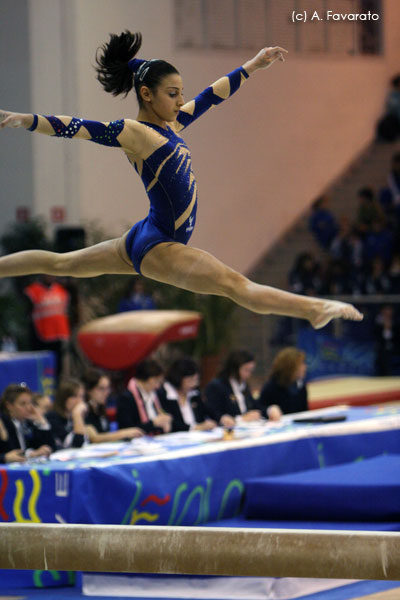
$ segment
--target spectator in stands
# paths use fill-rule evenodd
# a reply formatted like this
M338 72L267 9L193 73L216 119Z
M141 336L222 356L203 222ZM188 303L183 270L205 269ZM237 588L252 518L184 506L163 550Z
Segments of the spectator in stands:
M25 384L11 384L6 387L3 393L1 400L2 422L7 433L7 438L5 446L7 451L16 450L20 450L24 453L26 457L46 457L50 455L54 446L54 441L49 423L32 404L32 392Z
M337 293L362 294L363 257L364 249L361 236L357 230L350 222L347 218L342 218L340 231L333 241L330 250L331 255L334 260L329 262L325 274L325 293ZM330 272L334 264L338 264L338 260L345 277L345 281L340 274L335 273L339 280L330 285Z
M31 323L31 345L33 350L48 350L54 352L56 356L56 372L58 377L62 373L63 359L66 345L70 337L70 326L68 310L70 297L68 291L59 283L55 277L48 275L43 275L24 289L25 296L30 303Z
M303 252L297 257L293 268L289 275L289 282L292 291L299 294L316 296L321 290L321 274L320 265L315 260L312 254L308 252Z
M396 152L392 157L391 170L388 176L387 186L380 191L380 203L393 228L398 230L400 227L400 152Z
M143 280L139 278L135 278L134 280L129 282L126 295L119 303L118 308L118 312L122 312L138 310L152 310L156 308L156 305L152 295L147 294Z
M387 294L391 293L391 280L384 262L380 256L376 256L371 262L366 272L363 288L363 293L368 294Z
M374 331L376 348L376 354L375 369L376 375L383 376L392 375L395 365L395 361L397 358L397 372L400 367L400 329L399 324L395 316L393 305L384 305L376 318Z
M51 398L47 395L43 393L34 393L32 396L32 402L34 406L40 414L44 416L52 409L53 405Z
M252 394L248 382L252 374L255 367L255 360L253 354L245 350L236 350L229 354L218 376L207 385L204 392L206 400L207 410L216 422L225 427L230 428L235 425L235 419L239 417L246 421L252 421L260 419L261 415L258 404Z
M309 228L318 242L324 249L328 249L330 247L331 243L338 231L338 225L333 215L328 208L328 196L322 196L313 203L311 215L309 219Z
M3 422L0 417L0 464L10 463L15 462L25 462L25 456L22 449L8 450L8 434Z
M373 189L369 187L364 187L359 190L358 195L359 201L355 226L362 236L366 236L372 229L374 224L378 222L384 222L384 215L380 205L377 201Z
M350 273L349 263L347 261L339 259L330 259L327 264L324 280L324 293L327 295L340 295L351 294L353 290L352 285L352 280Z
M61 381L56 392L56 396L53 408L46 416L51 426L57 449L66 448L79 448L87 441L86 432L86 428L84 418L87 411L87 406L85 402L85 392L83 384L78 379L69 378Z
M386 227L383 220L378 220L372 223L371 230L366 235L364 241L364 255L366 263L370 263L377 257L381 258L386 266L390 264L394 248L394 241L393 234L388 227Z
M384 141L391 142L395 141L400 134L400 74L398 74L391 79L391 89L388 94L386 99L385 112L384 116L379 120L377 130L378 138Z
M190 358L180 358L173 362L167 372L165 381L162 387L158 389L157 394L163 409L173 417L172 424L172 431L185 431L192 430L209 431L216 427L216 423L209 417L199 389L199 369L195 361Z
M357 272L361 270L363 263L363 245L361 237L358 231L352 224L348 217L342 217L340 223L340 228L330 247L330 253L333 258L344 261L348 264L352 272Z
M116 419L120 428L138 427L147 434L152 435L167 433L171 431L172 416L164 411L158 398L156 391L161 385L163 380L163 369L155 360L147 359L137 364L135 371L135 377L128 382L128 386L117 391L114 397L117 407Z
M388 273L390 279L390 283L391 293L396 294L400 294L400 252L395 252L392 258L392 260L389 268Z
M136 427L125 428L114 431L110 431L110 424L106 414L106 402L111 390L110 380L108 376L97 370L92 369L86 372L83 381L86 391L86 396L88 407L85 419L86 427L86 433L91 443L97 443L109 441L116 441L144 436L144 431Z
M294 347L289 347L279 351L273 362L269 379L263 387L260 394L259 403L262 408L264 414L269 418L275 420L280 416L278 415L300 412L308 410L308 402L307 389L305 383L305 378L307 369L305 359L305 353Z

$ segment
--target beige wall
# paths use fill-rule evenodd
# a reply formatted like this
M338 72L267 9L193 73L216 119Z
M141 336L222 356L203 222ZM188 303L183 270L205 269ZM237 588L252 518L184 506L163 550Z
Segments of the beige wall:
M23 112L29 110L30 102L30 83L29 46L28 0L1 0L0 25L0 105L2 109ZM4 231L15 221L17 207L24 207L31 211L33 207L32 180L33 182L32 140L25 132L2 129L0 139L0 179L1 183L0 200L1 213L0 232ZM18 38L18 44L14 43Z
M398 0L385 0L386 53L384 57L338 58L289 56L286 62L254 75L236 96L198 121L184 134L192 149L194 169L198 179L200 196L198 225L192 240L194 244L207 249L239 270L246 271L313 200L372 139L375 122L381 111L388 77L399 68L397 64L400 48L400 8ZM67 0L31 0L32 43L32 74L35 82L32 111L62 113L101 120L136 116L136 102L133 95L122 101L104 93L96 80L92 66L96 47L108 38L108 33L129 29L143 31L144 42L141 54L144 58L162 57L177 65L183 76L186 96L190 98L218 77L244 62L250 56L245 52L182 52L174 49L172 0ZM35 148L35 199L37 211L46 214L54 198L66 205L71 223L96 218L116 235L147 213L148 203L140 180L119 151L84 142L56 140L37 140ZM280 44L278 40L267 40L267 44ZM53 18L55 26L48 27Z

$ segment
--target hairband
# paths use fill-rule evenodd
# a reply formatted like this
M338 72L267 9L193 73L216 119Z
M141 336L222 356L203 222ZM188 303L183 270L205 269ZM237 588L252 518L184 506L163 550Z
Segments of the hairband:
M140 66L148 61L140 59L134 58L133 57L128 63L130 69L135 73L137 72Z
M134 58L129 61L128 64L130 68L134 73L135 78L140 82L142 82L147 74L152 62L159 60L157 59L146 60L138 59Z

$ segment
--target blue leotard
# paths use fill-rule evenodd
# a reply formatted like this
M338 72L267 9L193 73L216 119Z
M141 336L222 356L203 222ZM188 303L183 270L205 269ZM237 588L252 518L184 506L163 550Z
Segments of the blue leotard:
M170 127L166 129L151 123L144 123L169 140L145 160L135 163L136 170L141 177L150 201L150 211L148 216L134 225L127 235L126 248L136 270L140 274L140 266L143 258L150 249L161 242L176 242L187 244L195 227L197 204L197 185L192 169L190 152L184 140ZM180 132L213 106L222 102L226 98L216 95L211 85L188 104L184 106L177 116L177 125L176 129ZM245 70L241 67L227 75L229 82L229 91L227 97L231 96L248 76Z
M141 177L150 201L150 207L149 216L135 224L129 232L126 241L126 248L136 270L140 274L140 265L143 258L150 249L159 243L171 241L187 244L193 231L196 220L197 198L197 186L192 169L190 152L183 139L178 136L170 127L166 129L151 123L143 123L148 127L155 130L169 140L145 160L136 162L135 169Z
M150 210L148 216L134 225L129 232L126 241L126 249L135 269L139 274L142 260L146 253L157 244L164 242L175 242L187 244L195 227L197 203L197 187L191 164L190 151L182 138L177 134L212 107L220 103L234 93L249 76L241 66L203 91L191 101L184 105L178 114L174 130L168 125L166 129L151 123L143 123L143 126L154 130L166 140L147 158L133 163L143 182L150 201ZM117 137L124 128L124 119L107 124L73 118L66 126L57 116L46 117L51 124L57 137L74 137L83 125L86 129L94 142L110 146L120 146ZM36 114L31 131L35 130L37 125Z

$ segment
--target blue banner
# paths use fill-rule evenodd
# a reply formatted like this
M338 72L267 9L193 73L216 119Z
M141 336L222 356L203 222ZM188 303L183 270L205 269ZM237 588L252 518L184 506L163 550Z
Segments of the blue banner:
M245 494L245 481L250 478L292 473L358 461L384 454L400 454L400 437L398 433L398 410L394 407L382 408L369 407L364 409L354 408L348 409L346 423L324 426L306 425L284 422L273 427L265 427L263 436L228 442L202 443L153 456L141 456L124 459L116 452L108 452L103 458L79 459L79 450L74 460L4 465L0 466L0 521L27 523L77 523L143 525L197 525L232 518L240 512ZM21 585L47 586L70 581L70 575L53 572L28 572L20 579ZM0 578L0 587L11 584L5 571ZM329 433L326 427L337 428ZM367 422L369 431L365 431Z
M31 390L51 396L54 394L55 382L55 356L53 352L47 351L39 352L0 353L0 394L10 383L20 383L24 382Z
M319 377L339 375L373 375L375 372L375 354L372 344L360 343L346 339L339 339L328 335L323 332L311 329L303 328L298 331L297 340L297 347L306 352L308 370L306 379L311 380Z

